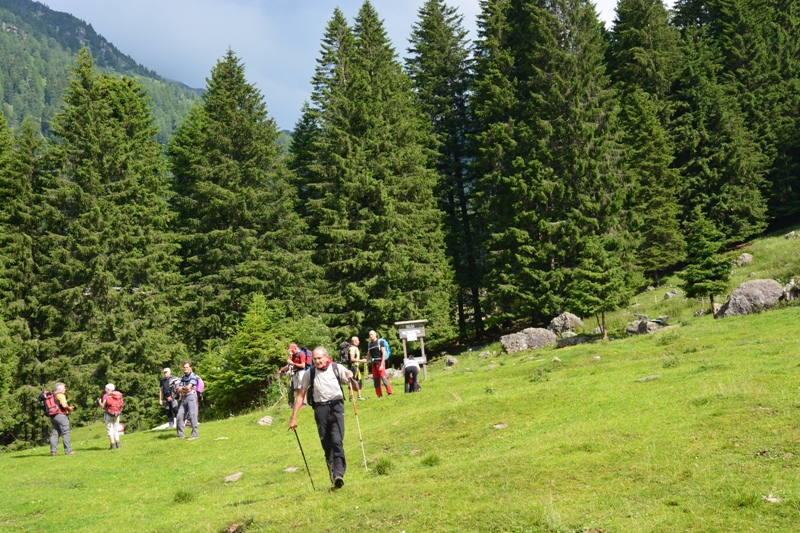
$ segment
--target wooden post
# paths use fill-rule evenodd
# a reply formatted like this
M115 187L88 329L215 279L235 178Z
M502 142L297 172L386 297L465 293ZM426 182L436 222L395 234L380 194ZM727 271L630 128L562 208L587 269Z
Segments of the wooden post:
M420 336L419 340L421 345L421 356L425 358L424 338ZM424 380L427 381L427 364L423 364Z

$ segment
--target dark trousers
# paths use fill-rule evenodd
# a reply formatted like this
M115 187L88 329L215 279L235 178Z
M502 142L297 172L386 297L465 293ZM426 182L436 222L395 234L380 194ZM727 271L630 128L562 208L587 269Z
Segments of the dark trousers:
M175 419L177 415L178 408L178 404L177 400L167 401L169 400L164 399L164 409L167 416L169 425L172 426L175 424Z
M404 380L405 382L404 389L406 393L413 392L417 392L419 389L419 384L418 379L419 369L414 367L409 367L404 370Z
M314 413L319 435L325 454L332 482L337 477L344 477L346 469L346 463L343 445L344 432L344 401L339 401L334 403L325 405L317 405L314 409Z

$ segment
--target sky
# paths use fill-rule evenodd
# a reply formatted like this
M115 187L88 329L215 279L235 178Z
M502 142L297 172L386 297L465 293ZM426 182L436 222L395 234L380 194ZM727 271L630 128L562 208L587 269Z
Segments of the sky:
M54 10L69 13L88 23L122 52L163 77L197 88L204 88L211 69L229 48L243 61L246 78L258 88L264 97L268 112L277 122L279 129L293 130L300 115L302 104L310 98L311 82L325 29L337 5L352 24L364 0L39 0ZM382 19L396 52L401 58L407 55L408 39L424 0L370 0ZM446 4L456 7L464 17L463 25L474 39L480 0L448 0ZM616 0L599 0L596 4L600 17L611 28Z

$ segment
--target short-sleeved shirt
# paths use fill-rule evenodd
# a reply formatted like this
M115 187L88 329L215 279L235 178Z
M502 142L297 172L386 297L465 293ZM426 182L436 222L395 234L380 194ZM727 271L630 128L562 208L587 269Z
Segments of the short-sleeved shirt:
M162 391L162 394L165 399L168 397L172 396L172 392L169 384L172 377L171 375L170 377L166 377L162 378L160 382L160 386Z
M180 380L180 386L185 387L191 385L192 387L191 391L187 393L183 393L184 395L189 394L196 394L197 380L197 375L192 372L188 375L183 375Z
M67 409L68 403L64 393L57 393L56 395L56 399L60 408L61 408L62 414L69 414L69 411Z
M311 363L311 361L307 361L306 356L302 351L298 350L296 353L291 355L292 362L297 365L307 365Z
M343 392L340 384L345 385L349 382L345 373L348 370L340 364L335 363L331 363L327 370L323 371L319 369L314 369L315 378L313 390L313 399L316 404L340 399L344 400ZM311 370L305 372L300 385L301 388L308 389L310 382ZM337 369L340 383L338 383L334 371L334 367L338 367Z

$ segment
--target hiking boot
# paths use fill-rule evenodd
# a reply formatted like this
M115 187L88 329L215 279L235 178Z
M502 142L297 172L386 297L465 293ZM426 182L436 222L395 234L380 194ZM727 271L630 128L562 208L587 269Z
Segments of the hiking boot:
M199 438L197 437L191 437L187 439L187 440L191 441L196 440Z
M55 456L58 454L55 452L51 452L50 454L51 456Z
M116 448L119 449L121 448L121 446L120 442L116 442Z
M344 484L344 480L341 476L337 476L334 480L334 488L337 489L341 488Z
M114 444L111 444L109 450L111 450L115 449L115 448Z
M74 451L69 451L71 452L66 452L65 455L74 455L77 453Z
M359 395L358 400L366 400L366 398L362 396L360 396Z

